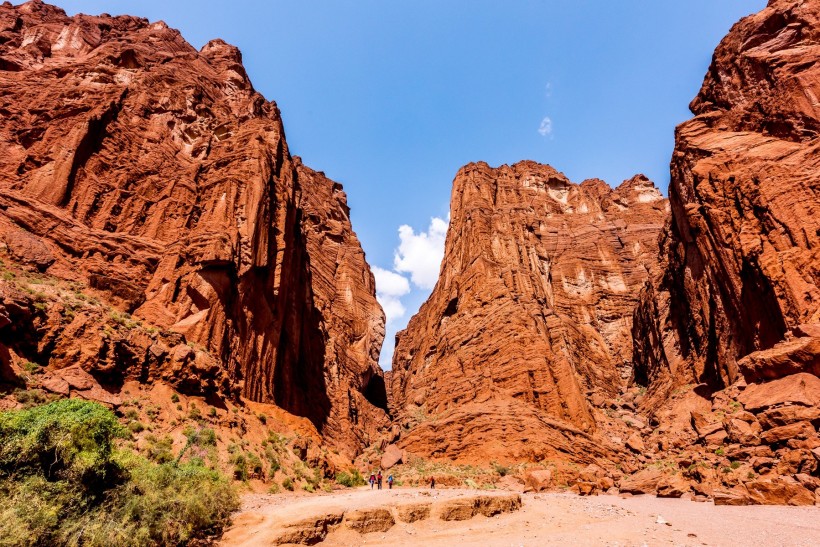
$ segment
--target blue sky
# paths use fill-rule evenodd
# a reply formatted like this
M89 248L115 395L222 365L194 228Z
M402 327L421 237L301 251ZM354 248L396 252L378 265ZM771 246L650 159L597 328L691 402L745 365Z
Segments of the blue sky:
M715 46L739 18L764 8L765 0L687 0L683 2L636 0L469 0L245 1L221 2L198 0L57 0L68 13L126 13L163 21L178 29L197 48L216 36L240 47L253 85L282 109L290 151L346 187L353 222L371 265L377 267L381 298L391 315L381 365L389 369L393 337L427 296L437 274L445 223L448 214L451 180L460 166L480 159L494 165L529 159L551 164L577 182L596 176L614 185L638 172L644 173L666 192L675 125L689 118L688 104L698 91Z

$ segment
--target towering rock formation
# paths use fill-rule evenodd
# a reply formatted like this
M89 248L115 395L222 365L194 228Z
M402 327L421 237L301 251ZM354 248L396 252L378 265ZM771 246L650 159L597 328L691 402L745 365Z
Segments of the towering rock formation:
M713 390L729 385L743 374L750 381L804 369L799 363L765 371L750 362L745 366L738 360L757 350L768 350L790 335L803 336L820 331L820 88L820 5L816 2L776 0L760 13L741 20L719 45L699 95L690 105L695 117L677 128L669 194L673 220L662 238L663 273L645 288L634 320L636 374L639 382L648 382L660 400L671 388L689 383L706 383ZM804 351L792 358L810 363L812 351ZM796 343L801 346L813 343L807 339Z
M404 425L413 428L402 436L402 445L414 453L465 460L536 460L571 454L579 461L591 461L606 451L605 443L591 440L597 426L586 397L594 392L613 397L631 374L631 319L638 292L655 266L658 239L668 207L665 199L649 180L638 175L614 190L598 179L577 185L549 166L523 162L494 169L483 163L467 165L458 172L453 185L450 223L440 277L431 296L398 337L393 363L392 390L393 405Z
M814 1L772 0L764 10L737 23L718 47L700 93L690 105L695 117L677 128L670 192L672 219L662 238L662 271L644 287L634 320L635 379L649 388L643 408L659 426L645 441L648 446L664 446L664 461L678 461L677 470L696 485L694 490L713 496L716 504L775 503L810 506L818 498L820 446L820 280L820 3Z
M11 256L53 276L86 284L119 307L166 333L176 333L211 356L205 371L191 363L165 375L189 391L217 389L256 401L274 403L295 414L308 417L329 440L351 454L369 441L368 436L386 424L386 398L377 359L384 332L384 316L374 297L374 281L350 222L342 186L307 168L289 154L279 110L253 89L236 48L216 39L197 51L175 29L134 17L68 16L61 10L34 0L17 7L3 3L0 15L0 236ZM118 349L117 341L94 333L100 325L66 326L60 330L95 344L80 362L106 384L132 377L150 381L169 352L148 340L128 359L105 359ZM52 343L24 349L56 369L74 363L51 353L60 343L60 332ZM5 337L11 346L22 337Z

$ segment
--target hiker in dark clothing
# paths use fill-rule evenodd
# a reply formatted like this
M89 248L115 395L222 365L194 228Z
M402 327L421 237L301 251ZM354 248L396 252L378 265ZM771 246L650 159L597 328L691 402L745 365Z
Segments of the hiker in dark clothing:
M376 480L376 479L375 475L371 473L369 480L371 488L372 490Z
M433 477L431 477L430 483L430 487L431 489L435 489L435 478Z
M389 488L390 489L392 489L394 479L391 473L390 477L389 475L387 480Z
M381 471L379 470L377 477L378 487L379 490L383 489L382 488L382 483L383 479Z

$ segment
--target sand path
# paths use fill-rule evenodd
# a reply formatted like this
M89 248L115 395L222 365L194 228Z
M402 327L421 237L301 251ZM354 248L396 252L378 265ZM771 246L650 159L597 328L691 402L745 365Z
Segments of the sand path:
M492 517L476 516L468 520L445 522L434 517L410 524L398 522L387 531L363 534L341 527L329 533L321 545L356 546L541 546L545 545L616 546L668 545L683 546L820 546L820 508L768 506L731 507L674 499L663 499L647 496L624 498L613 496L581 497L569 494L524 494L522 509ZM244 498L243 509L234 517L235 525L225 534L224 546L268 545L280 523L337 511L430 501L437 502L484 493L473 490L441 489L432 493L428 490L404 488L391 491L371 491L367 488L310 496L277 496L249 495Z

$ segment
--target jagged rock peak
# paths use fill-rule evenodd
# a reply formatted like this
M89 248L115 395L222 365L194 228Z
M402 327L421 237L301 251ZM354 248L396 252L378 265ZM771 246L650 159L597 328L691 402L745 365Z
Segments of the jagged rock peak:
M126 378L169 382L189 392L223 394L276 404L294 414L308 418L325 437L350 456L367 444L387 422L385 385L377 362L384 331L384 315L375 298L374 281L350 222L346 198L339 185L291 158L278 109L253 89L236 47L214 39L198 51L167 25L129 16L68 16L61 10L38 1L16 6L0 5L0 110L0 235L13 259L53 276L86 285L123 311L208 353L208 359L198 363L154 357L172 354L159 348L150 358L151 341L101 339L93 322L64 324L27 315L19 318L37 337L51 331L58 339L39 347L23 346L21 337L2 340L55 370L75 362L113 389ZM127 346L134 356L112 361L110 356ZM89 351L74 352L64 331Z
M495 457L525 459L554 456L558 444L571 453L581 452L555 439L565 427L589 440L597 428L586 397L593 392L616 394L629 374L631 314L638 294L656 260L657 241L667 210L667 202L646 178L636 177L615 190L598 180L575 184L553 167L529 161L493 168L485 163L470 164L460 169L453 183L449 225L440 277L432 295L398 336L391 381L393 406L405 425L416 426L401 440L410 451L477 460ZM495 438L515 421L515 433L504 436L504 442L482 443L480 437ZM589 458L606 450L590 448ZM473 424L469 431L457 427L466 422ZM414 425L420 412L429 417Z

